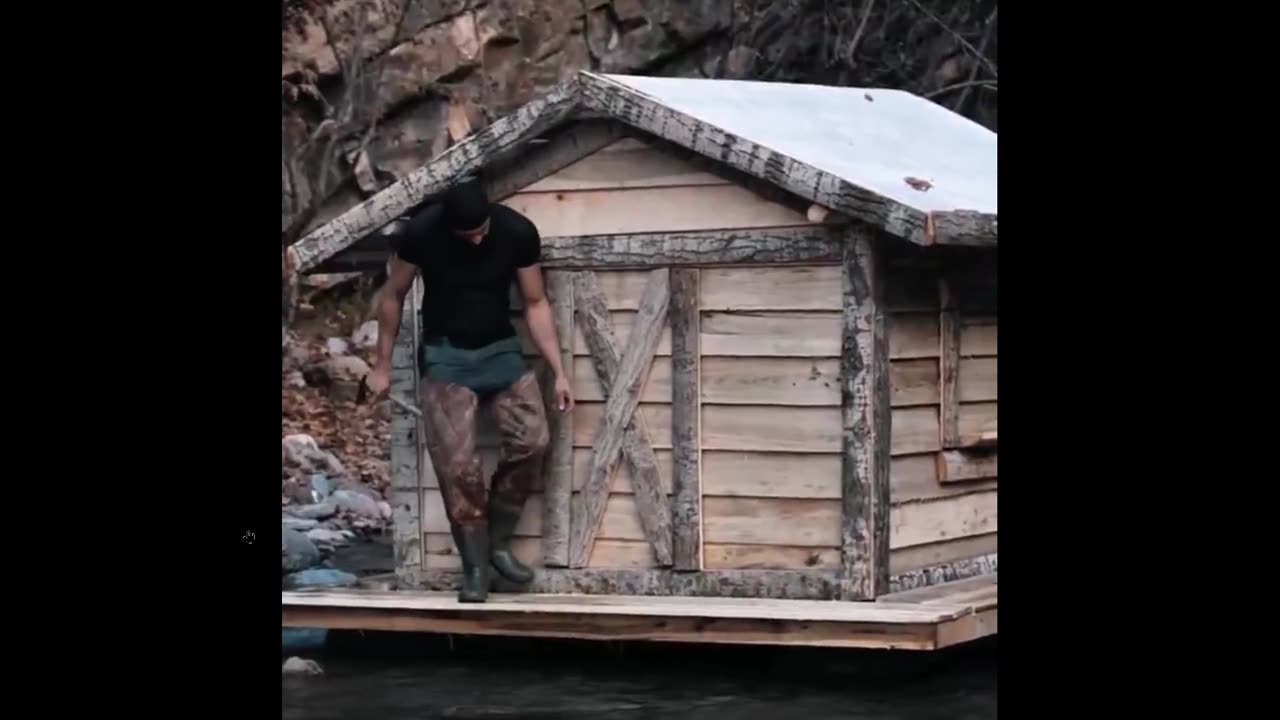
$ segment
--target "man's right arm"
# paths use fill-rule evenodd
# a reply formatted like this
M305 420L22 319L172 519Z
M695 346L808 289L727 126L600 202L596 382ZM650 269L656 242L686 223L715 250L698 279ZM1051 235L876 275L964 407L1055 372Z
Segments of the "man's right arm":
M416 266L398 257L392 257L390 264L388 278L380 293L376 314L378 323L378 336L376 358L373 370L374 379L370 384L377 397L385 393L384 381L388 386L392 362L392 356L401 323L404 302L416 275Z

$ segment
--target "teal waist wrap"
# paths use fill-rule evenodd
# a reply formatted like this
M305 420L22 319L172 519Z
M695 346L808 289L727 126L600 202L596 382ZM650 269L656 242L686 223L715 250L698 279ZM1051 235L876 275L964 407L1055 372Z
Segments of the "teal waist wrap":
M476 349L466 349L453 346L446 340L421 345L419 351L420 372L425 377L435 381L460 385L479 393L490 392L505 389L521 377L527 368L519 339L513 336Z

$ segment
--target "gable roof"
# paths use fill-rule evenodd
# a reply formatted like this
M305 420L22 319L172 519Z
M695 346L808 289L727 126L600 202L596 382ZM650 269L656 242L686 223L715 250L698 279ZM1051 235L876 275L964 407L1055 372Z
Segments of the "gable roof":
M308 234L288 249L293 266L304 273L371 234L455 179L516 153L526 142L579 115L610 118L694 151L840 213L868 223L913 244L996 245L997 134L934 103L902 91L751 81L604 75L584 72L449 149L417 170Z

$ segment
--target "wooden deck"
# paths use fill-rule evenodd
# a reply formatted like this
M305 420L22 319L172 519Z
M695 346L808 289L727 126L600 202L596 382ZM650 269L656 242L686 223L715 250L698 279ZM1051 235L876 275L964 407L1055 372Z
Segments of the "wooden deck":
M282 593L282 626L485 635L706 643L797 645L855 648L934 650L997 633L997 587L995 574L887 595L875 603L731 598L571 595L493 594L485 604L460 604L454 593L363 589L343 590L307 590Z

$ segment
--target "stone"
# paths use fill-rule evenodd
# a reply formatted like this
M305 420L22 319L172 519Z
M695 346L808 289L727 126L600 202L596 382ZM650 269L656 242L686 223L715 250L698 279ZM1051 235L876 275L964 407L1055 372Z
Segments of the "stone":
M301 571L319 564L321 560L321 555L319 550L307 536L282 524L282 572L287 573Z
M337 507L331 503L325 502L285 507L283 511L295 517L299 518L315 520L324 520L334 516L337 512Z
M461 14L447 21L423 28L410 39L389 51L384 58L381 82L373 91L377 96L376 107L379 115L444 83L459 82L481 67L481 49L495 41L501 44L519 38L514 26L514 18L506 19L486 5L475 11Z
M311 540L318 545L325 544L340 546L349 544L349 540L342 532L323 528L314 527L315 521L307 521L313 523L313 528L306 532L306 536Z
M384 520L391 521L393 514L390 504L385 501L379 501L377 505L379 512Z
M318 521L314 519L296 517L288 514L282 514L282 525L288 528L302 532L310 531L318 525Z
M312 587L354 587L359 583L356 575L332 568L313 568L288 575L283 580L282 587L287 590L294 590Z
M322 667L315 661L294 656L287 659L282 666L282 674L321 675L323 671Z
M305 344L296 340L290 339L285 346L284 351L284 370L289 371L296 370L305 366L310 362L311 358L310 351Z
M282 438L284 462L287 467L298 468L308 473L324 472L330 475L342 477L347 474L345 469L335 456L320 449L314 438L305 434L293 434Z
M343 489L335 492L330 499L339 508L358 515L376 520L381 519L382 515L375 500L366 495L349 490Z
M321 503L331 495L334 489L333 485L327 476L322 473L314 473L308 479L308 484L313 498L312 503Z
M337 357L347 355L350 350L349 344L345 339L339 338L328 338L325 345L326 351L330 357Z
M361 324L353 333L351 337L351 343L357 348L361 350L372 350L376 348L378 339L378 320L370 320Z
M306 380L300 370L292 370L285 375L284 382L285 386L297 389L307 388L307 384Z

